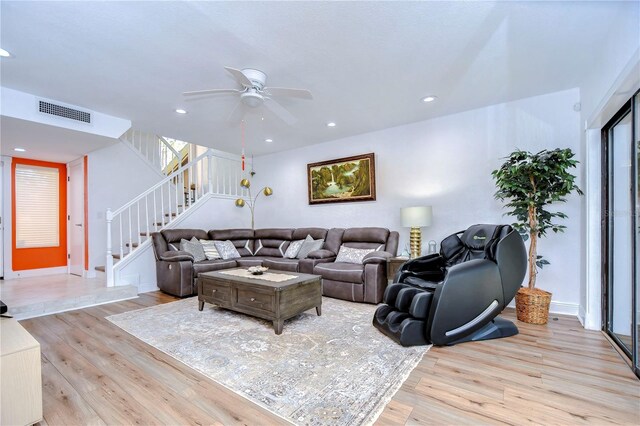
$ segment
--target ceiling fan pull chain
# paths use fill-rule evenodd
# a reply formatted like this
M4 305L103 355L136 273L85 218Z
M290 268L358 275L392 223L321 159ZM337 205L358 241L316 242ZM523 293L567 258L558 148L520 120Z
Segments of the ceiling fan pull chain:
M244 120L242 120L241 123L241 139L242 151L241 162L241 166L243 173L245 170L245 137Z

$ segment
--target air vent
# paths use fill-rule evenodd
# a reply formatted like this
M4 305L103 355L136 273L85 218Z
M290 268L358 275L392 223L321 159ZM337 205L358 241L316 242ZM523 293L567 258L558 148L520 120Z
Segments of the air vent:
M59 105L44 101L39 101L39 112L52 115L69 119L86 123L91 123L91 113Z

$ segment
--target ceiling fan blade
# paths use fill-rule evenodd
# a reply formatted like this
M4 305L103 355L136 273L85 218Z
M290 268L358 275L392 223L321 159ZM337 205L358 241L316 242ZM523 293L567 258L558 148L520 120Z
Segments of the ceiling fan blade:
M234 125L239 124L242 120L244 116L245 112L244 104L242 102L238 102L236 106L232 112L231 113L228 119L228 122Z
M241 70L236 69L228 67L224 67L226 71L230 73L238 83L245 87L252 87L253 85L249 79L243 74Z
M287 124L291 126L296 123L297 119L287 110L274 100L270 98L265 98L265 104L264 102L265 107L275 114L277 116Z
M284 96L300 98L305 99L313 99L311 92L307 90L303 89L288 88L274 87L266 87L262 89L270 95L277 96Z
M183 92L184 97L185 96L200 95L212 94L231 93L239 93L242 91L235 89L209 89L207 90L191 91L187 92Z

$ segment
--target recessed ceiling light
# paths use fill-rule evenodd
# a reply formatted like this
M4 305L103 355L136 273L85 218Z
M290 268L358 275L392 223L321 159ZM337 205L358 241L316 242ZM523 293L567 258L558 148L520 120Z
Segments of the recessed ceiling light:
M264 140L266 141L265 142L269 143L273 142L273 140L269 138L268 138Z
M423 102L427 103L435 101L437 98L437 96L431 95L430 95L423 98L422 99Z
M24 152L27 150L23 148L14 148L14 151L19 152Z
M334 122L329 122L325 125L327 125L327 127L335 127L336 125L336 123Z
M9 57L12 55L9 52L3 49L0 49L0 57Z
M187 111L183 109L176 109L175 112L179 114L187 114Z

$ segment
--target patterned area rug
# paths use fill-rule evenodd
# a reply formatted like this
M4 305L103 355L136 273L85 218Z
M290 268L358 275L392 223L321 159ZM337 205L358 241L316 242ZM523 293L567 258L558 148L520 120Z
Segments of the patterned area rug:
M232 312L206 304L203 312L198 311L197 297L107 317L111 322L143 341L195 369L219 383L295 424L306 425L354 425L369 424L374 421L430 347L403 348L376 330L371 323L376 306L323 298L322 316L318 317L314 308L285 322L283 332L280 336L275 335L271 322Z

